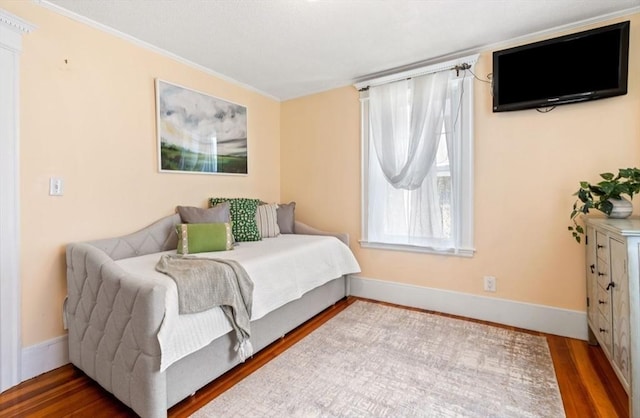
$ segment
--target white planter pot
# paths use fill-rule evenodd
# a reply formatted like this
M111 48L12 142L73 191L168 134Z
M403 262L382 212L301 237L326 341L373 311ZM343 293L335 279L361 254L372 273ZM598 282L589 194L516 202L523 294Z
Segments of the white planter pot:
M619 199L609 199L613 206L612 212L608 215L611 218L615 218L620 219L629 217L633 211L633 207L631 202L625 198Z

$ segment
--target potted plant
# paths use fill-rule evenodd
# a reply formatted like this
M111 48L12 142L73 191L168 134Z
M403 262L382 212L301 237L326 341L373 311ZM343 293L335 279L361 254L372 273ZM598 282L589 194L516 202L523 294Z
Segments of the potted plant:
M580 181L580 187L576 193L577 199L573 206L570 218L573 222L573 226L569 226L568 229L577 242L581 243L581 235L584 234L584 228L576 222L581 214L587 214L592 209L598 210L611 217L625 218L631 214L632 209L630 201L636 193L640 192L640 169L636 168L628 168L626 169L620 169L617 175L610 173L603 173L599 176L603 179L595 185L585 181ZM625 199L622 195L627 195L629 200ZM622 211L613 209L623 207Z

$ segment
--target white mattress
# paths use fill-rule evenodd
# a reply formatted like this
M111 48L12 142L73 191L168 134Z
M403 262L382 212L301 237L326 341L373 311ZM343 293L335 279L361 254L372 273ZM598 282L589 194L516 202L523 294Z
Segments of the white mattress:
M254 283L252 320L258 319L289 302L298 299L307 292L345 274L359 273L360 268L349 248L335 237L285 234L275 238L267 238L257 242L242 242L231 251L195 254L200 257L232 259L241 263ZM117 264L129 273L155 281L158 285L167 289L166 308L165 317L157 337L161 348L161 372L176 361L205 346L215 339L232 330L220 307L196 314L179 315L177 289L175 283L170 277L155 270L155 266L161 255L175 253L175 250L118 260Z

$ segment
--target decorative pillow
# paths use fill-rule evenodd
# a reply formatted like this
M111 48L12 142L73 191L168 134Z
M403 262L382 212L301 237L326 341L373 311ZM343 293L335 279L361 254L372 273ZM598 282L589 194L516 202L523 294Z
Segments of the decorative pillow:
M281 233L277 221L277 211L278 205L274 203L271 204L262 204L258 206L256 214L256 223L262 238L277 237Z
M232 233L231 223L226 223L208 223L180 224L176 225L176 229L178 237L177 253L182 255L204 252L233 250Z
M295 202L291 202L287 204L279 204L277 210L277 221L281 234L295 234Z
M259 203L259 199L233 198L211 198L209 201L211 207L223 202L229 202L233 234L237 242L247 241L258 241L262 239L256 223L256 214Z
M180 215L181 219L183 223L226 223L231 221L230 214L230 206L228 202L223 202L210 208L203 208L188 206L178 206L177 211Z

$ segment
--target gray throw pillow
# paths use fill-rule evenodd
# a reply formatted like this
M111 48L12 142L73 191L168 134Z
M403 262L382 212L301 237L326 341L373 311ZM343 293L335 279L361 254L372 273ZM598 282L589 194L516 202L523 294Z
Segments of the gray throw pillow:
M279 229L281 234L295 234L295 202L291 202L287 204L279 204L277 210L277 221Z
M226 223L230 222L230 204L227 202L222 202L210 208L204 209L204 208L185 206L177 206L177 212L179 213L183 223Z

